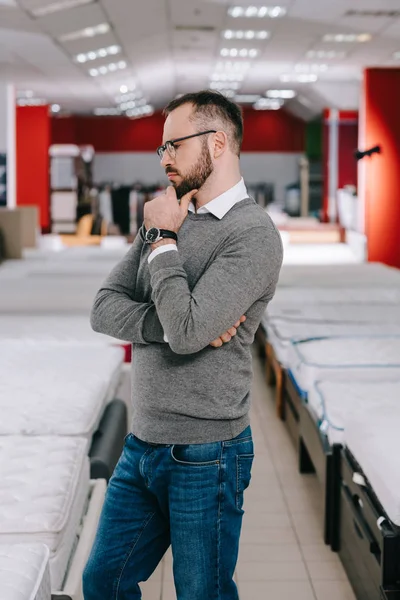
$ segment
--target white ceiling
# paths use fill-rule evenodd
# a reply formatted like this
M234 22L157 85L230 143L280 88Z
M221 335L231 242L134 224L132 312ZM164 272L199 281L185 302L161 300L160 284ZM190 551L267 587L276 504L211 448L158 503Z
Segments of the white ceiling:
M370 66L400 66L392 57L394 51L400 51L400 18L344 16L348 10L399 10L399 0L277 0L278 4L287 8L287 15L281 19L231 18L226 10L233 5L252 5L265 3L246 0L235 2L224 0L96 0L86 5L35 18L30 11L51 4L56 0L16 0L13 8L11 0L0 0L0 80L14 82L19 90L32 90L35 96L61 105L64 110L75 112L89 112L96 107L113 107L121 84L135 84L155 108L159 108L178 94L207 87L222 47L238 47L257 48L259 52L257 59L250 59L251 65L240 88L242 94L264 94L268 88L295 88L299 94L297 99L288 102L288 108L307 119L328 106L345 109L357 108L363 68ZM87 70L117 59L113 57L77 64L74 55L116 44L123 48L118 60L127 60L128 68L106 76L90 77ZM320 74L317 82L305 84L280 83L281 74L293 74L295 64L324 62L329 65L328 70ZM223 29L265 29L271 32L270 39L253 41L223 40ZM101 23L110 23L111 29L108 33L94 37L65 42L59 42L59 36ZM372 40L365 43L334 44L322 42L323 35L329 33L365 33L372 33ZM306 59L308 50L341 50L346 52L346 58L326 61Z

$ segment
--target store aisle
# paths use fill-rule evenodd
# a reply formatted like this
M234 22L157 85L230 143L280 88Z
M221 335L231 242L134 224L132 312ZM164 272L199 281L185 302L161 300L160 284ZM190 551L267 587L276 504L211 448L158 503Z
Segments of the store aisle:
M254 369L252 424L256 453L252 482L245 498L245 513L240 554L236 575L241 600L344 600L354 600L354 596L338 557L329 550L323 543L319 516L317 510L319 502L318 488L314 476L300 476L297 471L296 457L294 449L286 431L275 416L271 394L264 381L261 363L255 355ZM176 600L171 567L172 562L170 550L148 583L143 585L143 600Z

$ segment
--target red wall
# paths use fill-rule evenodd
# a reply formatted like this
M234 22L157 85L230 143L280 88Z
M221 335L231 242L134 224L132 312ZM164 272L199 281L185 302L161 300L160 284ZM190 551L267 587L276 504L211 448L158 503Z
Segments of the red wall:
M48 106L41 106L37 107L17 107L16 120L16 157L17 167L16 171L17 195L17 205L37 205L40 212L40 222L42 229L47 229L50 223L49 206L49 157L50 133L50 120L48 114Z
M365 172L365 197L360 200L364 201L365 211L365 231L368 242L368 257L370 261L380 261L392 266L400 267L400 167L400 119L399 115L400 97L400 69L366 69L364 78L365 110L364 117L365 121L364 125L365 135L363 150L379 144L383 152L361 160L366 161Z
M121 117L82 117L76 116L64 118L53 118L51 126L51 144L73 143L79 145L92 144L97 152L153 152L161 142L163 129L164 118L161 113L156 113L150 117L134 120ZM263 111L245 110L244 115L244 133L243 152L303 152L305 148L305 123L283 110L277 111Z

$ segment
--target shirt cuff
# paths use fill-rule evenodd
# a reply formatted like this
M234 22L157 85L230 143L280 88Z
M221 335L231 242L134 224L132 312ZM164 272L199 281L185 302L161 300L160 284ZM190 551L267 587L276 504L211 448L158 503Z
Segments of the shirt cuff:
M164 340L167 344L168 343L168 339L165 333L164 336Z
M159 247L152 251L148 258L148 263L150 264L153 259L157 256L166 252L173 250L177 251L178 250L176 244L166 244L164 245Z

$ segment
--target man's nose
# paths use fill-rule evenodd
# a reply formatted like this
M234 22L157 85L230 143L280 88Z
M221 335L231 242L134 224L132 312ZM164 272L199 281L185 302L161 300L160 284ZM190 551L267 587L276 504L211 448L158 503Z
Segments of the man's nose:
M173 164L174 160L171 157L167 150L165 150L163 156L161 160L161 164L164 168Z

